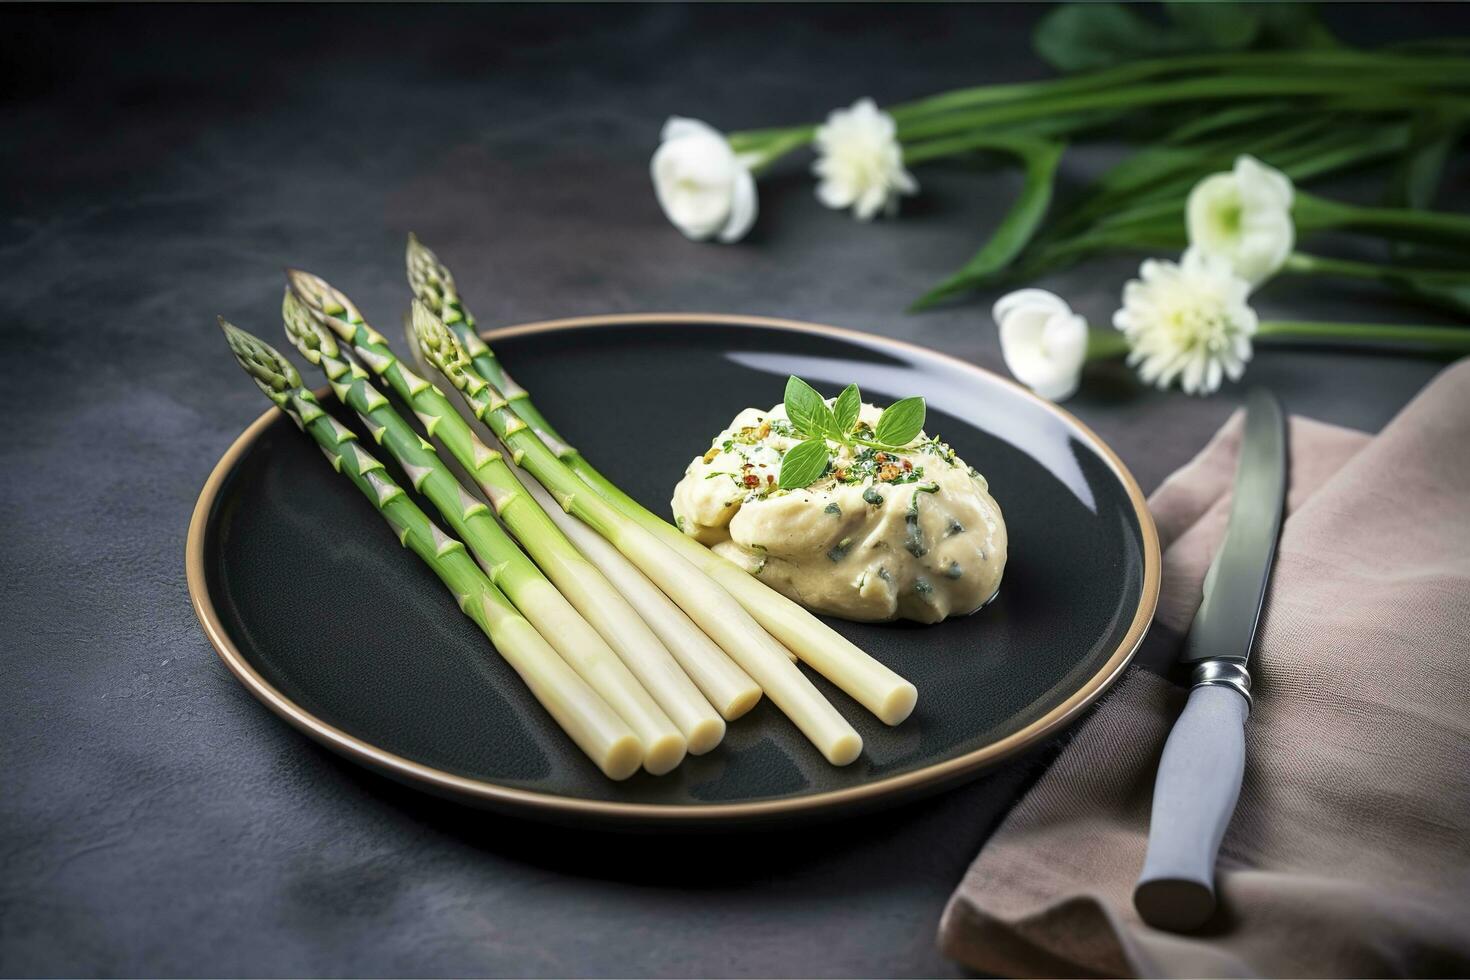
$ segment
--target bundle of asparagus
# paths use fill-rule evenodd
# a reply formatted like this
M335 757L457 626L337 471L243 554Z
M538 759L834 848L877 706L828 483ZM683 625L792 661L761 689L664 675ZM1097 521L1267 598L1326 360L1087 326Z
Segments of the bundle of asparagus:
M355 412L419 492L435 506L458 539L440 531L342 425L325 412L288 361L269 345L221 320L236 358L266 394L321 445L333 465L368 495L406 544L427 561L561 726L608 777L623 779L641 766L653 775L671 771L687 753L709 752L723 739L725 728L766 694L832 764L847 765L862 751L861 737L800 670L787 648L891 726L905 720L916 702L915 688L797 605L685 536L623 493L559 435L476 332L448 270L411 235L408 250L409 279L415 295L408 327L409 344L422 372L456 389L458 401L404 364L346 296L316 276L292 269L283 305L286 335L306 359L323 372L338 400ZM422 424L422 436L373 384L374 375L384 379Z
M483 630L502 656L511 664L540 702L575 742L611 779L622 779L632 774L644 760L644 748L631 729L581 677L567 666L541 635L469 556L463 543L443 533L387 473L384 465L360 447L356 435L323 410L313 393L304 387L296 369L275 348L220 318L220 323L238 362L262 391L320 446L333 468L348 478L376 507L405 546L411 548L438 576L458 600L461 610Z

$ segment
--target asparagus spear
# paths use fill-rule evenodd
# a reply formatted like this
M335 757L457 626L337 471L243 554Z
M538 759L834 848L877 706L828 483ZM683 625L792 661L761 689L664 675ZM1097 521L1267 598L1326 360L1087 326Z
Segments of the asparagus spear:
M689 750L697 754L711 750L725 735L724 721L680 668L655 635L616 589L575 549L535 501L528 496L499 453L487 447L461 419L443 393L400 363L380 334L368 325L346 297L315 276L292 270L290 277L293 296L305 322L318 326L322 337L338 336L415 410L430 436L439 438L461 465L468 469L507 526L565 597L607 643L683 734ZM670 756L651 763L664 772L679 760ZM404 424L410 449L419 438ZM664 742L649 741L650 758ZM446 486L459 484L446 470ZM623 701L613 704L622 711ZM365 378L353 383L360 388Z
M444 534L388 475L382 464L358 446L356 435L325 412L289 361L271 346L220 318L220 322L235 358L265 394L316 441L335 469L348 478L375 506L405 546L415 551L457 598L461 610L477 624L555 720L606 775L622 780L637 770L645 752L631 729L581 677L571 670L469 556L462 542Z
M536 408L526 390L513 381L488 345L478 335L473 317L463 304L450 271L411 234L407 251L408 278L417 297L451 329L467 351L479 376L499 390L513 411L561 461L627 517L636 522L723 587L767 630L815 669L891 726L902 722L912 711L918 695L913 685L870 656L792 600L765 585L744 570L690 538L624 493L567 443Z
M322 370L339 400L357 413L379 444L386 447L417 490L429 499L495 583L563 657L633 729L645 746L644 767L656 775L668 772L684 759L686 738L601 637L506 534L484 503L468 494L431 448L373 385L367 372L347 358L330 332L320 326L290 290L286 290L282 310L288 338L308 360Z
M610 581L615 581L629 602L661 640L714 707L729 722L752 710L761 697L761 690L697 625L634 565L592 529L560 508L541 484L510 464L522 485L575 546ZM486 444L499 445L491 429L478 419L463 399L456 399L456 410ZM431 380L442 377L433 367L427 364L412 337L410 321L405 324L416 368ZM474 479L455 462L451 464L466 485L473 485Z
M861 738L786 656L786 651L767 634L734 599L688 562L589 488L549 450L520 417L510 410L507 398L477 373L468 355L452 332L420 302L414 301L413 324L415 338L426 359L457 388L478 417L489 425L517 463L540 482L563 509L582 520L637 566L740 665L832 764L847 765L861 752Z

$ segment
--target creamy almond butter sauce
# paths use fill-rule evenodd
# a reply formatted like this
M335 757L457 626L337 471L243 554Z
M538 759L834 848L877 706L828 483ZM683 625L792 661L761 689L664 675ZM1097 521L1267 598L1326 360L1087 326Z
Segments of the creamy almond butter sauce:
M807 488L787 491L777 487L783 453L802 440L787 423L783 404L769 411L745 409L713 441L710 451L692 461L673 493L672 507L678 527L809 609L855 620L876 621L904 618L930 623L978 609L996 594L1006 562L1007 536L1002 516L984 478L943 443L922 434L899 454L827 443L832 453L826 474ZM882 411L864 403L859 419L874 427Z

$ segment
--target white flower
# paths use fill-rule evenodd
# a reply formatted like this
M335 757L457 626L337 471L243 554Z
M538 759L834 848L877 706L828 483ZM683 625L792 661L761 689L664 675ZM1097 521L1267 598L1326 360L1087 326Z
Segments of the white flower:
M816 131L814 140L818 155L812 171L820 180L816 195L825 206L836 209L852 208L857 218L868 222L882 209L891 215L897 210L899 194L914 194L919 189L916 181L903 167L901 146L897 140L895 123L890 115L879 110L873 100L865 98L854 103L851 108L834 110Z
M1234 272L1228 260L1190 248L1178 263L1148 259L1141 265L1141 280L1128 281L1123 294L1123 308L1114 314L1113 324L1124 333L1130 347L1127 363L1139 365L1141 379L1164 389L1177 378L1186 394L1207 394L1219 388L1223 376L1238 381L1252 355L1251 337L1257 330L1257 316L1247 302L1251 286Z
M658 201L666 216L684 234L695 241L716 237L724 243L733 243L743 237L755 221L758 209L755 181L746 161L736 154L722 133L698 120L671 116L663 127L661 144L651 159L650 169Z
M1292 218L1293 184L1285 174L1247 155L1238 156L1233 172L1215 174L1201 180L1190 193L1187 204L1187 228L1191 247L1207 254L1220 256L1228 260L1238 274L1255 287L1279 270L1294 247L1294 226Z
M1003 296L994 305L992 315L998 327L1003 357L1007 367L1015 377L1042 397L1054 401L1061 401L1071 396L1077 389L1088 346L1088 325L1082 317L1073 313L1066 302L1052 293L1038 289L1022 289Z

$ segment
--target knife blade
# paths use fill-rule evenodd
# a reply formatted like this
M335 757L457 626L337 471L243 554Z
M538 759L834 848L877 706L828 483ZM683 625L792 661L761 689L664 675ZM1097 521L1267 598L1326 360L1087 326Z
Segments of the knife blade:
M1250 676L1246 670L1274 558L1285 501L1288 477L1287 420L1279 401L1269 392L1258 388L1249 394L1227 533L1205 577L1202 602L1181 649L1180 663L1193 667L1190 696L1165 745L1156 779L1146 860L1134 892L1134 906L1146 923L1182 932L1202 926L1215 911L1214 868L1219 846L1236 804L1244 768L1244 725L1251 709Z
M1218 659L1244 664L1248 661L1276 545L1285 496L1287 469L1285 416L1278 400L1262 388L1250 393L1226 535L1206 575L1203 600L1189 630L1179 660L1186 664Z

